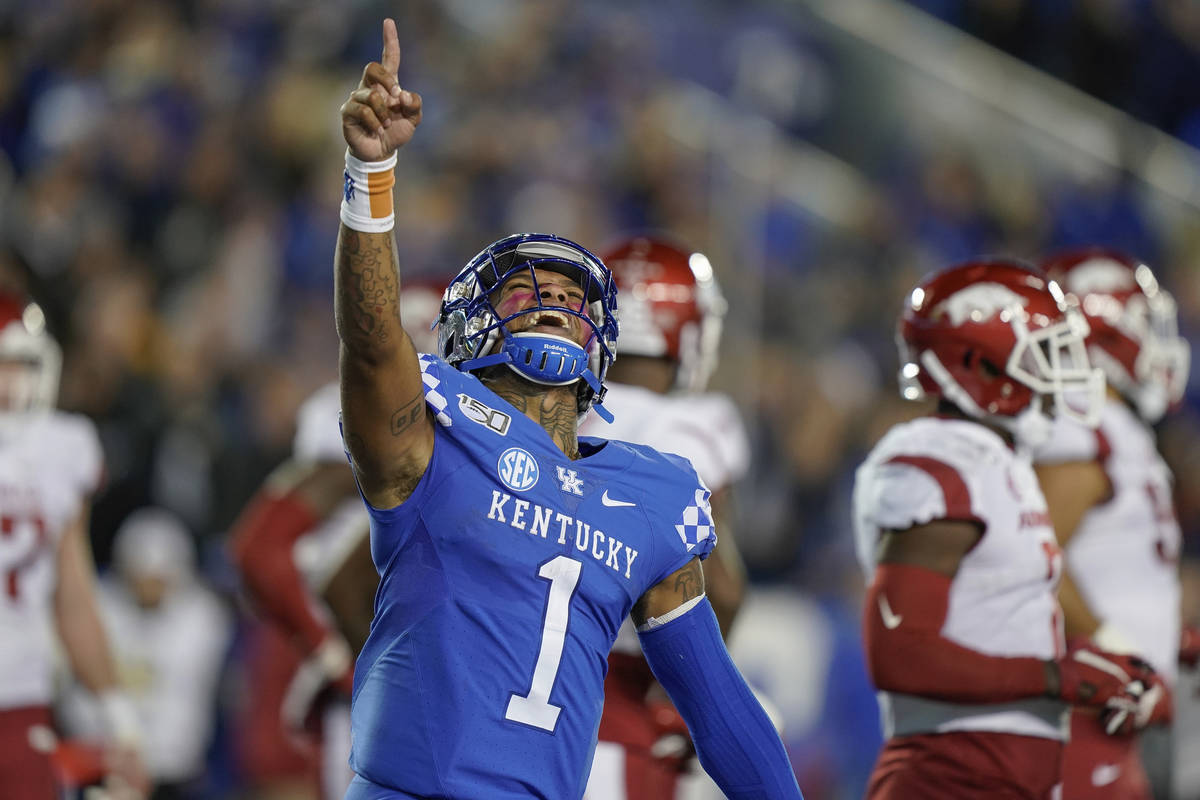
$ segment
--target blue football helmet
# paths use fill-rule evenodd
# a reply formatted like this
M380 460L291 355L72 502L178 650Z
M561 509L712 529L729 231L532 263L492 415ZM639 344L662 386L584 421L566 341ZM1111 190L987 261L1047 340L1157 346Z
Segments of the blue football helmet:
M508 236L486 247L459 272L446 288L437 325L440 354L457 369L467 372L502 363L527 379L543 385L566 385L578 381L578 411L581 418L593 405L603 417L610 417L601 405L605 390L603 383L608 368L615 357L618 332L616 284L609 269L592 253L568 239L546 234L527 233ZM593 332L583 347L567 337L539 332L511 333L505 325L515 318L548 309L576 316ZM584 311L544 303L534 269L552 270L568 277L583 289L586 304ZM499 288L513 275L526 270L533 283L537 305L502 318L492 303L499 297Z

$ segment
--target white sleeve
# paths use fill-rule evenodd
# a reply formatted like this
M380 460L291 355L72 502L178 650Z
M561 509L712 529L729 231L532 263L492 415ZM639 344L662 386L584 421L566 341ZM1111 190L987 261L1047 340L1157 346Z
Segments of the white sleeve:
M861 484L857 496L862 518L881 529L901 530L940 519L971 520L979 519L972 510L969 491L965 482L957 471L945 463L931 458L921 457L908 462L895 460L870 466L859 474Z

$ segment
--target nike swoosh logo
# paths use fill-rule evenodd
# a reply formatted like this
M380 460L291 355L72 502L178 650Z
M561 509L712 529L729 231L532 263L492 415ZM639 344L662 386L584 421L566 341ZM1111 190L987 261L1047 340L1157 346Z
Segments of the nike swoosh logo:
M637 505L635 503L618 500L610 498L606 489L602 495L602 505L609 507L633 507Z
M896 629L901 623L903 618L902 615L894 614L884 594L879 595L878 603L883 623L887 629Z

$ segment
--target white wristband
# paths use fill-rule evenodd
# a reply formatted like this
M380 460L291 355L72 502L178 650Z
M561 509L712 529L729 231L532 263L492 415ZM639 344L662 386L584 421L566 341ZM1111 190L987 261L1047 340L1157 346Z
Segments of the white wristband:
M141 728L136 709L128 696L123 692L116 690L108 690L98 696L101 712L107 728L107 732L111 739L121 745L136 748L141 744Z
M395 181L394 169L397 162L397 154L393 153L388 159L376 162L364 162L351 155L347 149L345 164L343 198L340 209L340 220L348 227L357 231L371 233L383 233L392 230L394 223L393 199L392 192Z

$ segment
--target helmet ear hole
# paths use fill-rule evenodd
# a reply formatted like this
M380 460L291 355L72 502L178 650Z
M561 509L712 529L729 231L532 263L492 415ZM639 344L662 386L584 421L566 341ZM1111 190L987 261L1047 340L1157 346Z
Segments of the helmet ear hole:
M993 362L986 358L979 358L979 364L982 372L989 378L997 378L1004 374L1002 370L996 366Z

